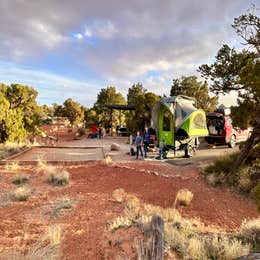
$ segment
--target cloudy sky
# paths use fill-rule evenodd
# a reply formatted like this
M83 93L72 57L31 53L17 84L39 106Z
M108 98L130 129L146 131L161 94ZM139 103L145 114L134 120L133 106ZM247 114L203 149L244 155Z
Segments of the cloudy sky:
M172 79L184 75L197 75L196 68L203 63L210 63L221 46L226 43L236 47L240 47L239 39L235 34L231 26L233 19L246 11L255 0L188 0L111 0L107 1L91 0L0 0L0 82L7 83L20 83L35 87L39 92L39 104L62 103L66 98L71 97L85 105L90 106L95 102L97 94L100 89L110 85L114 86L125 95L129 87L134 83L141 82L145 88L156 93L169 95ZM227 105L234 102L234 98L230 97L220 99Z

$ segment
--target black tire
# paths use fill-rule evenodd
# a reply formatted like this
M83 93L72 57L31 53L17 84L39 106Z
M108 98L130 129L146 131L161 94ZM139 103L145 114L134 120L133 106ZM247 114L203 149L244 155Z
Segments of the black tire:
M185 158L191 158L193 156L194 150L192 146L190 145L189 144L185 150Z
M230 139L230 143L229 141L228 145L230 148L234 148L236 145L236 136L234 135L232 135Z

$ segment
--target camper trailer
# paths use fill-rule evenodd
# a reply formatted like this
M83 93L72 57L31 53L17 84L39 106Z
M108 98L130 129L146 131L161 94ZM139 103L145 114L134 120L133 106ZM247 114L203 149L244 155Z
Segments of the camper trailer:
M185 157L191 157L197 148L199 144L198 137L203 137L208 135L205 112L195 107L196 100L193 98L181 95L178 96L163 98L158 102L154 106L152 110L152 126L156 131L157 138L160 151L160 158L167 158L167 152L170 150L176 151L181 150L185 151Z

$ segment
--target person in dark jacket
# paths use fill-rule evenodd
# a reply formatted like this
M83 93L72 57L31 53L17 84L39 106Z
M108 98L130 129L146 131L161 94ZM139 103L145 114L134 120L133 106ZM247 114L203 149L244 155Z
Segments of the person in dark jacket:
M147 126L146 128L145 126L145 130L143 134L144 151L144 158L148 157L147 156L149 146L150 142L150 133Z
M135 139L136 147L136 159L140 158L139 157L139 151L140 153L143 158L142 145L142 136L141 138L140 133L141 132L137 131L137 135Z

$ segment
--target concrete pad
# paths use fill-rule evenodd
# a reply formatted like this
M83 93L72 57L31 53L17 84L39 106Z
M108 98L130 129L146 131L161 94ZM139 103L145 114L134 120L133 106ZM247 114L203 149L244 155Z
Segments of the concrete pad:
M98 147L87 148L79 147L33 147L33 148L26 152L13 158L12 159L12 160L21 161L36 161L39 159L41 159L45 161L55 161L66 162L81 161L100 160L104 159L104 156L103 149Z

